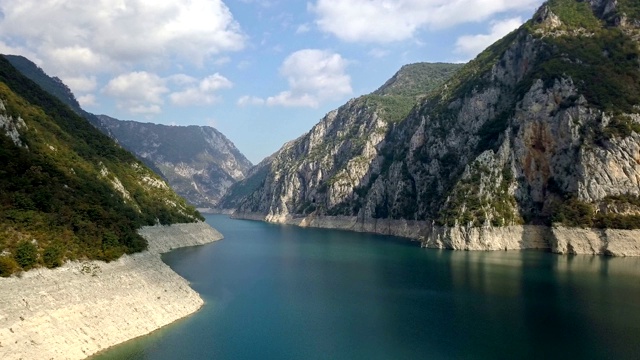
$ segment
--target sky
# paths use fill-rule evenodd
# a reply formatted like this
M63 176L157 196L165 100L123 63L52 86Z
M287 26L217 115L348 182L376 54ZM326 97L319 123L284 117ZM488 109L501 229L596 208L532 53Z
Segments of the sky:
M85 110L121 119L172 125L211 125L226 135L254 164L278 150L283 144L304 134L327 113L353 98L375 91L403 65L418 62L468 62L489 45L527 21L541 4L540 0L143 0L0 0L0 53L26 56L51 76L58 76L71 89Z

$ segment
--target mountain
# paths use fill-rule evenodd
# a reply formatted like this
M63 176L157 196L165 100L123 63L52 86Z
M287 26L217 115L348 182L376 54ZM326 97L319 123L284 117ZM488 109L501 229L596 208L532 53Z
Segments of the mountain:
M162 179L66 105L23 75L4 58L0 57L0 184L0 275L7 276L20 268L28 269L39 264L54 268L69 259L92 259L113 260L122 254L144 250L148 243L136 232L142 225L165 224L203 220L201 215L173 192Z
M329 113L308 133L286 144L276 153L255 166L248 177L231 187L220 203L221 208L237 209L239 213L256 213L268 215L270 220L291 214L302 215L317 213L332 215L339 214L341 206L350 206L341 202L356 190L369 170L371 162L378 156L378 148L383 144L386 134L407 116L416 103L461 68L461 64L442 64L418 63L404 66L394 76L375 92L352 100L338 109Z
M86 119L98 129L112 138L122 146L133 153L146 165L166 179L174 190L191 204L201 208L214 208L221 197L230 185L243 178L252 165L233 143L214 128L194 126L168 126L130 121L123 121L104 115L97 115L84 111L69 88L58 77L50 77L40 68L24 56L4 55L12 64L25 75Z
M238 180L242 180L253 165L222 133L211 127L203 126L169 126L131 121L122 121L103 115L98 116L101 123L125 149L129 150L146 163L151 163L166 178L173 189L195 206L202 208L213 208L229 187Z
M285 145L253 175L231 188L223 203L235 207L237 216L314 226L335 227L394 234L419 238L426 247L493 250L500 249L551 248L554 252L620 255L640 255L639 231L629 231L640 227L640 73L639 69L640 7L632 0L552 0L544 4L529 21L488 48L434 90L410 105L390 106L391 99L374 94L353 100L329 114L306 135Z

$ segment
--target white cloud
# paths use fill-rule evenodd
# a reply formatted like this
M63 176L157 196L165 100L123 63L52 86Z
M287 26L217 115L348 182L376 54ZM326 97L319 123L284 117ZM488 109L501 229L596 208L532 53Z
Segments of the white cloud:
M169 76L165 79L169 82L176 85L183 86L190 85L198 82L199 81L195 78L191 76L184 74L176 74Z
M73 77L66 77L62 79L65 85L69 86L72 89L77 92L84 93L94 91L97 87L97 81L95 76L77 76Z
M87 94L79 97L77 99L81 107L93 106L97 105L97 103L95 95L91 94Z
M247 61L248 60L242 60L244 61L240 61L236 66L237 69L242 70L248 69L251 65L251 62Z
M83 0L0 0L0 48L7 49L35 60L49 73L65 79L82 75L104 73L112 74L152 65L156 66L169 63L175 64L181 61L198 65L211 58L227 52L240 50L245 46L246 38L229 10L222 0L195 0L185 1L163 0L132 0L124 1L102 0L89 1Z
M227 64L231 62L231 58L227 56L226 56L219 58L214 61L213 63L217 66L222 66Z
M542 0L410 0L317 0L307 6L316 16L316 24L323 31L334 35L343 41L354 42L386 43L410 39L420 28L447 28L461 23L481 21L499 13L512 10L527 10L541 4Z
M164 104L163 97L169 90L166 86L166 80L155 74L142 71L143 72L133 72L120 75L110 81L102 90L105 94L116 99L117 106L122 109L125 109L134 114L157 114L161 113L161 109L160 105Z
M305 49L293 53L286 58L280 69L280 74L287 79L290 89L273 96L267 98L265 102L269 105L317 107L324 101L337 99L352 93L350 76L344 72L348 63L340 54L314 49Z
M216 73L207 77L200 82L200 90L206 92L210 92L226 88L230 88L234 85L232 82L223 76L218 73Z
M38 55L23 46L18 45L16 46L10 45L3 41L0 35L0 53L10 55L21 55L27 58L33 62L41 65L42 61ZM0 18L1 20L1 15Z
M309 32L311 29L311 28L310 24L306 23L299 25L296 30L296 34L300 34Z
M508 19L505 20L492 22L489 34L466 35L459 37L456 42L455 52L469 56L470 58L475 56L481 52L487 47L496 41L500 39L521 25L524 21L519 17Z
M239 98L237 102L237 105L242 107L252 105L263 105L265 104L265 100L259 97L251 96L247 95Z
M203 79L195 86L191 86L179 91L172 93L169 97L172 103L179 106L200 105L211 104L219 100L219 97L215 95L215 92L221 89L233 87L233 83L222 75L216 73Z
M372 57L377 58L381 58L386 57L389 53L389 51L387 50L381 49L379 48L375 48L371 50L367 53Z
M125 109L131 113L152 115L161 113L163 105L167 96L173 105L183 106L212 104L220 99L215 93L219 90L232 87L233 83L225 77L217 73L199 80L186 74L175 74L164 78L152 73L142 71L123 74L113 79L102 89L103 93L115 99L118 108Z

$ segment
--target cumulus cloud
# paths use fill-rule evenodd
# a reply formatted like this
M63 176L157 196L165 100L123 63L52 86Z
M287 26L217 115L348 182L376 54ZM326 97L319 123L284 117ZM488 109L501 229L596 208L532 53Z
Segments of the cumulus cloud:
M100 0L93 1L77 0L0 0L0 47L18 50L16 53L37 59L46 71L65 80L82 74L117 73L136 67L180 61L201 64L205 60L222 53L243 49L246 39L223 0L195 0L185 1L163 0L134 0L122 1Z
M163 96L170 91L165 85L166 81L154 73L142 72L133 72L120 75L110 81L103 89L104 93L116 99L117 106L122 109L125 109L134 114L147 114L145 115L157 114L161 112L161 105L164 103Z
M97 87L97 80L95 76L74 76L70 77L63 78L63 83L78 92L84 93L94 91Z
M274 96L269 97L264 101L268 105L316 107L324 101L337 99L352 93L350 76L345 73L348 62L339 54L328 51L313 49L305 49L293 53L286 58L280 69L280 74L287 79L289 89Z
M152 73L141 71L122 74L114 78L102 89L103 93L115 99L118 108L126 110L133 114L151 115L161 113L166 98L174 105L181 106L214 104L220 98L215 94L219 90L232 87L233 83L228 79L218 73L200 79L184 74L175 74L164 78Z
M219 90L232 87L234 83L218 73L207 77L198 82L196 86L190 86L180 91L175 92L169 95L171 102L175 105L183 106L194 105L200 105L211 104L219 100L219 97L214 93Z
M237 105L242 107L252 105L264 105L265 101L264 99L258 97L246 95L239 98L237 102Z
M492 22L489 34L466 35L459 37L456 42L455 52L473 57L478 54L491 44L500 39L515 29L522 25L523 21L519 16L515 18L507 19L505 20Z
M480 21L502 12L514 10L526 10L539 5L542 0L459 0L455 1L445 0L318 0L308 5L309 10L316 15L316 23L320 30L334 35L343 41L354 42L386 43L410 39L420 28L446 28L462 23Z
M97 101L95 95L91 94L86 94L88 95L84 95L77 98L79 104L83 107L93 106L97 105Z
M300 34L309 32L311 29L311 28L310 24L306 23L299 25L296 30L296 34Z

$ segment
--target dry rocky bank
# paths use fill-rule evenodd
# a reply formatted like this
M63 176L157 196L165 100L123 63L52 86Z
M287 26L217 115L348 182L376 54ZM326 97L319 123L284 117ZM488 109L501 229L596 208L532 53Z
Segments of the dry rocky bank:
M600 229L529 225L494 227L446 227L433 225L431 222L396 219L377 219L352 216L313 216L267 215L255 213L235 213L233 217L238 218L310 227L346 230L404 237L420 241L423 247L458 250L478 250L482 251L538 249L545 250L560 254L577 254L619 256L640 256L640 230Z
M95 261L69 262L57 269L35 269L15 277L0 280L0 359L82 359L111 346L149 333L196 311L203 305L203 301L187 282L162 262L160 254L180 247L200 245L222 239L222 235L205 223L144 227L139 233L149 241L149 251L125 256L110 263Z

